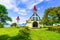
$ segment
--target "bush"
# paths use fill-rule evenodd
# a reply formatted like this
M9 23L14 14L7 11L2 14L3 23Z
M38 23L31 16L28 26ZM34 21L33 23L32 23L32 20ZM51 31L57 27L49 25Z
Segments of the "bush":
M48 27L48 30L53 31L57 30L56 29L52 27Z
M0 40L9 40L11 38L7 35L1 35L0 38Z
M43 28L47 28L45 25Z
M12 38L11 40L31 40L30 35L30 31L28 27L24 28L23 28L20 30L19 31L18 35Z
M54 31L60 33L60 27L56 26L58 27L48 27L49 32L50 31Z
M0 24L0 28L3 28L4 26L1 22Z
M59 33L60 33L60 29L59 27L56 31Z
M17 23L13 23L12 22L11 27L16 27L17 25Z

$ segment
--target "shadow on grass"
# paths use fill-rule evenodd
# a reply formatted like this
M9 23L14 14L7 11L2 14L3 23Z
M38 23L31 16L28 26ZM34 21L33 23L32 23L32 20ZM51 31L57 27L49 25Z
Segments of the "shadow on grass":
M30 30L27 28L25 28L21 30L20 29L18 35L15 36L10 39L11 40L31 40L30 34Z
M27 36L21 36L19 33L18 35L11 37L7 35L2 35L0 36L0 40L32 40L25 37Z
M1 35L0 38L0 40L9 40L11 38L7 35Z
M20 32L15 36L9 37L11 36L6 35L2 35L0 36L0 40L31 40L30 35L30 30L27 28L23 29L18 31Z

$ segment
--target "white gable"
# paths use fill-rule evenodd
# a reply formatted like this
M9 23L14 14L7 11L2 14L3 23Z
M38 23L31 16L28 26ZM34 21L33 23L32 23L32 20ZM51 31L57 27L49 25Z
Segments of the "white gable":
M30 18L31 21L39 21L40 19L40 18L35 12Z

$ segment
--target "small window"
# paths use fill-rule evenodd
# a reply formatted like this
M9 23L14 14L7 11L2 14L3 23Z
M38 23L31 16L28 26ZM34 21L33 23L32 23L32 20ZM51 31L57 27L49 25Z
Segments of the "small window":
M33 21L35 21L35 17L33 17Z
M38 21L38 17L36 17L36 21Z

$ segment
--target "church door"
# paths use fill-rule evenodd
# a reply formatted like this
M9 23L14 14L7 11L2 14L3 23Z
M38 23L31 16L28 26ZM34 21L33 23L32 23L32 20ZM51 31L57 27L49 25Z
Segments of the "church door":
M34 22L33 23L33 27L38 27L38 23L36 21Z

